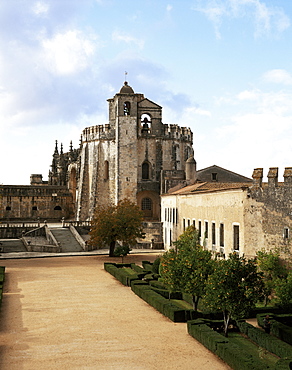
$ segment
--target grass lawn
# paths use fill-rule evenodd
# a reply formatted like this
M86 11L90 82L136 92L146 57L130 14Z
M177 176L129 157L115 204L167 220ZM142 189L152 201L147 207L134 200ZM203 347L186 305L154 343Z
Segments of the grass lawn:
M232 332L228 334L228 339L235 344L239 346L242 350L252 354L253 356L257 356L263 363L270 367L273 367L278 360L279 358L273 354L258 346L253 342L239 333L236 333Z

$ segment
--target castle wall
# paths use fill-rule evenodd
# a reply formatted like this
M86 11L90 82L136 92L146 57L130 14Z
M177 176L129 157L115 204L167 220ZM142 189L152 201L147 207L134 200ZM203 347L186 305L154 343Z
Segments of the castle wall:
M46 185L34 186L14 186L2 185L0 188L0 218L3 220L18 220L22 219L31 220L35 220L39 219L46 220L59 220L63 217L67 218L74 217L74 208L72 195L65 186L50 186Z

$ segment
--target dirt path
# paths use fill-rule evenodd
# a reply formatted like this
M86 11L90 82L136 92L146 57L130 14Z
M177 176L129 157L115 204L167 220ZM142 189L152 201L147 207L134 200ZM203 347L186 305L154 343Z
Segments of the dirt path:
M186 324L176 324L167 319L135 295L129 288L122 285L103 269L103 262L110 258L101 256L71 257L17 260L3 260L0 264L6 266L6 279L0 319L0 369L5 370L106 369L132 370L173 369L222 370L230 368L187 334ZM126 260L132 262L155 259L155 255L130 255Z

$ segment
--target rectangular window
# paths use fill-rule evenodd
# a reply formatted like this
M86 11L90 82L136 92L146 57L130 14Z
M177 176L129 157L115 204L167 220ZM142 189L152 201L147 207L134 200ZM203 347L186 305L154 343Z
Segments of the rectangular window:
M205 235L204 235L207 240L208 238L208 221L205 221Z
M201 237L202 231L202 224L200 220L198 223L198 237Z
M185 224L185 219L183 219L183 230L184 232L186 227Z
M178 224L178 209L176 207L176 224Z
M194 229L196 227L196 223L194 218L193 220L193 225Z
M214 221L212 224L212 245L216 245L216 229Z
M165 215L164 220L167 221L167 208L165 208Z
M284 239L289 239L289 229L290 228L286 227L285 226L283 235Z
M222 222L220 225L220 232L219 230L220 234L220 247L224 247L224 225Z
M218 174L216 173L212 173L211 176L212 181L218 181Z
M172 222L172 210L170 207L169 211L170 215L169 216L169 221Z
M239 251L239 225L233 225L233 248L235 251Z
M188 228L190 225L190 219L188 219Z
M172 209L173 213L173 223L177 222L174 220L176 220L175 215L175 210L176 212L175 208Z

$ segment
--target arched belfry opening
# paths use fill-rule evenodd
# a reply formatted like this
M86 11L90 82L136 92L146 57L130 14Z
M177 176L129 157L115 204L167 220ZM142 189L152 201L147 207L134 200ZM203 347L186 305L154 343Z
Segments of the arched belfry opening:
M129 101L125 101L127 102L124 102L124 110L123 108L124 114L125 116L129 116L131 113L131 103Z
M150 133L151 131L151 116L148 114L142 114L141 117L141 133Z

